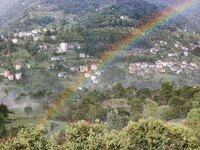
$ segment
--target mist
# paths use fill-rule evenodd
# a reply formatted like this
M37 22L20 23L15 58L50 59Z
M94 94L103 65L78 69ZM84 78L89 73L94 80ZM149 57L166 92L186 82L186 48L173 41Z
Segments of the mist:
M21 0L0 0L0 18L2 16L12 7L18 2Z

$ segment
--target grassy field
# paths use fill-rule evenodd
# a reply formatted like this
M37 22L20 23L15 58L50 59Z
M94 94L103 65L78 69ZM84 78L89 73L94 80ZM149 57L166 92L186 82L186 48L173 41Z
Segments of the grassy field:
M49 120L46 120L46 118L42 116L29 116L17 114L18 115L14 114L10 114L9 117L9 118L11 121L11 122L6 124L6 128L8 129L18 127L23 126L27 128L33 128L40 124L43 124L44 126L47 130L49 134L51 134L55 133L59 131L65 130L67 126L67 123L65 122Z

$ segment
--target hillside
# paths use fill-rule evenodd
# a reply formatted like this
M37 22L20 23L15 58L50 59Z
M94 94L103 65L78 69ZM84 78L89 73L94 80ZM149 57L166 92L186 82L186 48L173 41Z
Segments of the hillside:
M70 21L73 17L77 17L77 18L81 17L86 16L90 13L101 12L107 12L104 9L112 8L119 9L118 16L127 14L132 15L131 17L144 19L144 15L147 17L157 11L158 11L156 7L144 1L137 1L139 0L131 1L123 1L116 0L118 1L107 0L109 1L102 0L98 1L90 0L52 0L40 0L36 1L22 0L17 0L11 3L7 9L3 13L2 11L0 26L4 30L6 26L8 30L14 30L18 29L20 30L25 29L29 29L34 26L40 26L52 24L56 24L65 20ZM146 16L147 11L149 15ZM112 13L117 13L113 11Z
M200 22L200 18L199 13L200 15L200 8L199 10L200 4L200 3L197 3L189 9L182 12L181 16L178 18L178 22L181 22L183 18L182 17L186 18L188 20L185 23L184 28L186 28L188 30L196 31L200 31L200 25L199 27ZM181 0L146 0L147 2L157 5L162 6L166 6L175 7L173 6L177 3L181 3L183 1Z
M98 14L106 14L110 19L114 17L114 19L118 18L121 16L127 16L131 19L133 19L131 25L143 20L143 21L149 17L154 15L162 10L163 6L156 5L142 0L136 0L132 1L126 0L127 1L115 0L116 1L110 0L107 1L103 0L71 0L39 0L35 1L25 0L16 0L9 4L9 5L6 9L0 13L0 27L1 31L5 30L5 29L13 31L16 30L20 31L21 30L25 30L30 29L35 27L39 27L49 25L62 23L66 21L69 22L79 20L79 18L90 17L95 15L97 18ZM2 7L7 5L7 3L3 3ZM82 19L80 23L85 23Z
M136 0L132 1L126 0L127 1L115 0L116 1L110 0L107 1L103 0L98 1L96 0L51 0L39 0L35 1L25 0L16 0L9 3L3 0L2 8L0 12L0 31L7 30L26 30L32 28L36 26L42 26L62 23L64 20L67 21L74 21L85 16L87 20L87 16L91 17L91 12L94 16L94 14L103 13L107 14L112 13L114 14L114 16L125 15L129 16L131 19L142 20L151 16L155 13L161 11L165 7L172 7L175 2L165 1L161 1L153 0L155 1L143 0L142 1ZM198 5L190 10L181 14L177 20L172 22L180 26L189 30L200 30L198 25L200 20L199 17L199 12ZM113 9L112 12L108 9Z

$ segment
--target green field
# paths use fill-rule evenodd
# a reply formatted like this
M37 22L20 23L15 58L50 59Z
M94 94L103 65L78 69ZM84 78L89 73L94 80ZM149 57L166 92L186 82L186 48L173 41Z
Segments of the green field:
M46 128L49 134L57 133L58 132L66 129L67 125L67 123L65 122L60 121L46 120L46 118L42 116L29 116L17 114L10 114L9 116L10 122L6 124L6 128L9 129L19 127L33 128L40 124L43 124ZM52 131L51 129L53 124L53 126L54 126Z

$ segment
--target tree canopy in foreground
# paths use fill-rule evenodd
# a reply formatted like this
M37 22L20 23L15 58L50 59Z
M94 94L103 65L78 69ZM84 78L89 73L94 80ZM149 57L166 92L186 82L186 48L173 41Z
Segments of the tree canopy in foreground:
M56 135L49 138L44 126L40 125L33 129L23 129L18 133L16 137L0 142L0 150L19 150L23 149L34 150L47 150L51 149L58 150L62 149L77 150L117 150L121 149L124 150L128 149L135 150L173 150L196 149L200 148L199 146L198 139L193 132L187 129L173 126L169 126L157 120L152 118L140 120L137 122L129 122L128 125L121 130L109 130L109 129L106 123L102 123L98 121L92 123L85 121L80 121L72 124L67 127L65 133Z

